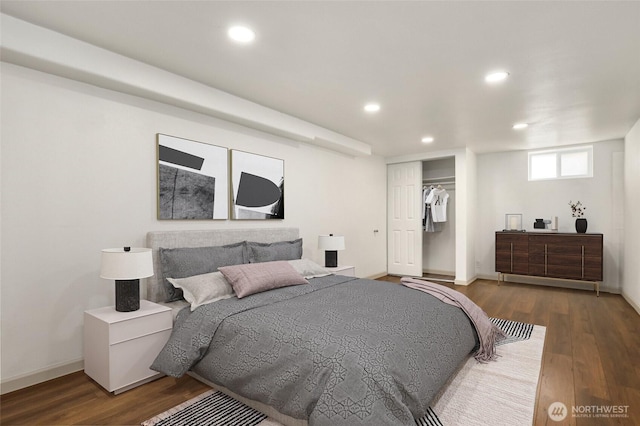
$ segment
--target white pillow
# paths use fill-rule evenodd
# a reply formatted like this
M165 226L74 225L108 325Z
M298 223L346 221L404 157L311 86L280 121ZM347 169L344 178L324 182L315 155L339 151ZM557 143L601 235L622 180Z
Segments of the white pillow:
M193 311L199 306L220 300L229 298L234 296L233 288L219 271L210 273L177 279L171 278L166 279L175 287L183 290L185 300L191 304L191 311Z
M289 264L301 275L306 279L321 277L331 275L330 271L309 259L303 258L304 259L288 260Z

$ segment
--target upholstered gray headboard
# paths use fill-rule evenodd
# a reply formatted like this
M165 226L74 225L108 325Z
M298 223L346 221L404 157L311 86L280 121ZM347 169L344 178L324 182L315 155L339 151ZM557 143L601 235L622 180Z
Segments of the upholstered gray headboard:
M154 276L147 279L147 299L154 302L163 301L166 297L164 288L162 284L163 280L162 270L158 253L159 248L203 247L218 246L244 241L251 241L267 243L293 240L299 238L299 228L283 227L281 228L224 229L208 230L162 231L152 231L147 233L147 247L152 249L154 269Z

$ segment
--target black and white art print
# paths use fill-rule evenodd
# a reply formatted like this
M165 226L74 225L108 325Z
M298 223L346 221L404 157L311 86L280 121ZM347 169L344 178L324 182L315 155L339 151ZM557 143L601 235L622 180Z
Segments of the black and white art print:
M213 219L228 219L229 204L228 195L228 149L222 147L161 134L157 134L158 152L158 219L198 219L202 220Z
M232 182L233 200L232 219L284 219L284 160L259 155L235 150L231 150L231 156Z

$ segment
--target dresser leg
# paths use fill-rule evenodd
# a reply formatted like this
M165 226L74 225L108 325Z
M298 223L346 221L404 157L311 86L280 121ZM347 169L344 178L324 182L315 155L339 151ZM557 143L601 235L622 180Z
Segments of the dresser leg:
M599 297L599 282L596 281L594 284L595 289L597 294L597 297Z

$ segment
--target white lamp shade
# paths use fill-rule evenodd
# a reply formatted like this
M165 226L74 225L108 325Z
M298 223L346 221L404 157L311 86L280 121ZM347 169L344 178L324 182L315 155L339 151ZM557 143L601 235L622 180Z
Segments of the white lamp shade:
M131 248L130 251L125 251L124 248L116 248L112 249L102 249L101 262L100 278L119 280L129 280L149 277L154 275L151 249L145 248Z
M329 251L345 250L345 241L344 236L322 235L318 239L318 248L322 250Z

